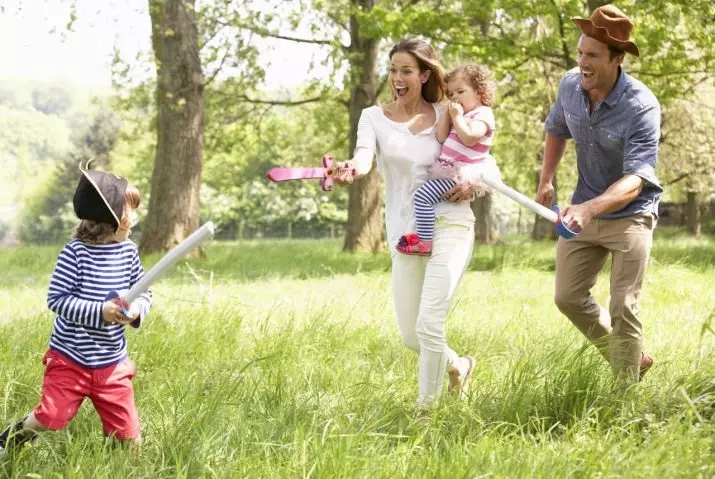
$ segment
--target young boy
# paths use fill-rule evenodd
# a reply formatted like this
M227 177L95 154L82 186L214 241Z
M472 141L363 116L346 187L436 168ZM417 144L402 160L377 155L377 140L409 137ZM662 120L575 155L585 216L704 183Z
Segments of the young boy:
M124 331L126 324L136 328L148 315L151 305L151 293L148 289L130 306L129 316L125 316L120 305L120 298L108 299L112 293L125 294L144 274L136 245L128 239L136 220L136 210L140 203L140 192L125 179L110 173L82 169L82 174L73 198L74 209L80 221L73 238L60 252L49 286L47 305L56 315L48 349L43 359L45 369L40 404L22 420L0 433L0 460L10 450L34 438L39 431L64 429L76 414L85 397L92 401L102 421L104 434L138 447L141 436L132 383L136 370L128 356Z

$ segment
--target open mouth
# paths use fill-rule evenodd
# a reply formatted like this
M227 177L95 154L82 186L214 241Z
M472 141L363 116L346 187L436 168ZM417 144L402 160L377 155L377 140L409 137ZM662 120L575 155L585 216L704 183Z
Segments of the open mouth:
M403 86L395 86L395 90L398 97L402 97L403 96L407 93L408 89L407 87Z
M594 72L588 71L584 71L582 70L581 72L583 79L588 81L592 80L594 76Z

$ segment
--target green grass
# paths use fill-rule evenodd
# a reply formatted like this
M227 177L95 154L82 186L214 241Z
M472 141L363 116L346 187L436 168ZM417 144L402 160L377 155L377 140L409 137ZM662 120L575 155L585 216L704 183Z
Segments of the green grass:
M0 474L12 477L687 477L711 478L715 473L715 335L713 281L715 277L715 242L693 241L665 230L658 236L642 299L647 348L658 361L642 384L625 394L615 389L606 366L553 306L553 244L514 240L504 245L477 247L448 321L449 341L454 350L473 353L479 362L470 398L461 404L446 396L427 425L413 421L416 387L416 357L402 346L394 320L389 286L388 255L342 255L337 241L276 241L211 244L206 259L181 263L172 274L156 285L153 313L141 329L128 331L130 353L139 368L135 388L144 434L143 454L138 458L101 440L101 426L91 404L85 404L66 432L46 434L0 467ZM0 250L0 422L5 426L31 409L38 401L42 375L40 360L48 342L52 318L45 305L46 286L59 247ZM607 302L607 281L599 280L594 293ZM147 257L145 267L159 260Z

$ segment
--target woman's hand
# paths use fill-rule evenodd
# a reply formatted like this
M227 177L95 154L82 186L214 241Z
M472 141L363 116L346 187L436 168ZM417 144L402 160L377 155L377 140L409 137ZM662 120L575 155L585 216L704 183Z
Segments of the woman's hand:
M335 173L333 177L333 181L335 184L343 187L351 185L356 177L355 173L355 168L352 162L348 161L341 164L341 166L336 168Z

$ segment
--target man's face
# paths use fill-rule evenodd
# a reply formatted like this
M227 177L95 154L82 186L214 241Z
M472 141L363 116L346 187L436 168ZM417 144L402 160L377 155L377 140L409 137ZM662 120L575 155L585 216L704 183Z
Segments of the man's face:
M611 59L609 49L607 45L582 33L578 43L578 65L581 71L581 83L583 88L588 92L592 92L595 90L600 90L606 93L609 92L616 80L618 72L618 68L623 59L623 55L619 55Z

